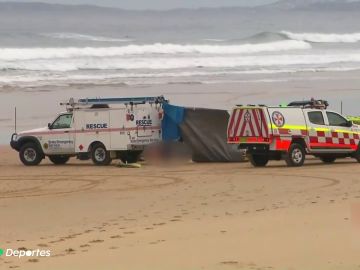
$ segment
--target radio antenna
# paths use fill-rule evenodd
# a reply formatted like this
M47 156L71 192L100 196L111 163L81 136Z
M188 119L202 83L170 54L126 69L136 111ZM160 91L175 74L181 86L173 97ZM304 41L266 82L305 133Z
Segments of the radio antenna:
M17 109L15 105L15 112L14 110L15 116L15 121L14 125L15 133L17 133Z
M341 114L343 114L343 101L341 101Z

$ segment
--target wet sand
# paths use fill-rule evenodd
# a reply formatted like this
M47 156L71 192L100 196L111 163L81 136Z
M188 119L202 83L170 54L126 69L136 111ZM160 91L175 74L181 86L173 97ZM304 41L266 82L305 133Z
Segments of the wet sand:
M237 104L261 104L276 105L297 100L309 99L313 97L320 99L327 99L330 103L330 109L340 111L340 104L343 100L343 114L348 115L360 115L359 105L360 95L360 71L350 71L348 72L323 72L271 74L243 75L238 77L236 82L204 84L195 83L189 84L143 85L75 85L53 86L29 87L21 88L10 86L0 88L0 144L6 144L10 139L11 134L14 130L14 107L17 106L18 116L18 130L26 130L46 126L48 122L53 121L58 113L66 109L58 105L62 101L66 101L71 97L77 98L96 97L150 96L164 95L173 104L194 107L216 108L230 110Z
M1 213L0 248L51 249L51 258L28 258L0 257L0 269L128 269L190 270L201 269L291 269L295 270L312 269L360 269L360 165L352 160L343 160L331 165L325 165L316 160L309 160L303 168L286 168L283 162L271 162L269 168L253 169L248 163L236 164L196 164L188 162L174 166L164 166L145 164L139 169L128 169L114 167L96 167L87 162L71 161L67 166L53 166L47 160L37 167L31 168L21 165L15 152L6 147L0 147L0 209Z

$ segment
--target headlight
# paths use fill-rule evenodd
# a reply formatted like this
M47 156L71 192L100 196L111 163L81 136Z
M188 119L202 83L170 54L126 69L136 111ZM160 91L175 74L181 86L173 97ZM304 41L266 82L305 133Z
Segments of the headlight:
M18 134L14 133L11 138L12 141L17 141L19 137Z

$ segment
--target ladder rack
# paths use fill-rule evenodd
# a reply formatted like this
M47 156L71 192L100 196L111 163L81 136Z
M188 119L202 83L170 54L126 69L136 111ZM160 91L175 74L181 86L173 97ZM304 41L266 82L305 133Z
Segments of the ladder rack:
M133 105L140 104L153 103L158 104L167 102L167 100L162 96L158 96L156 97L140 97L118 98L84 98L77 100L73 99L75 98L69 98L71 99L67 102L63 102L59 105L65 106L69 106L73 107L78 106L101 105L118 104Z
M305 108L322 109L327 109L329 105L329 103L325 100L316 100L312 98L311 100L301 101L294 101L287 105L289 107L298 107Z

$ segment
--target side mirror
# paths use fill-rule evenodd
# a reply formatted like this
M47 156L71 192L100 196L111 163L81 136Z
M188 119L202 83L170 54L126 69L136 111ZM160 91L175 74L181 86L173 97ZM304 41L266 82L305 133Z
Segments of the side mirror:
M353 126L353 122L352 121L348 121L346 126L348 127L352 127Z
M48 123L48 128L51 129L52 125L51 123Z

